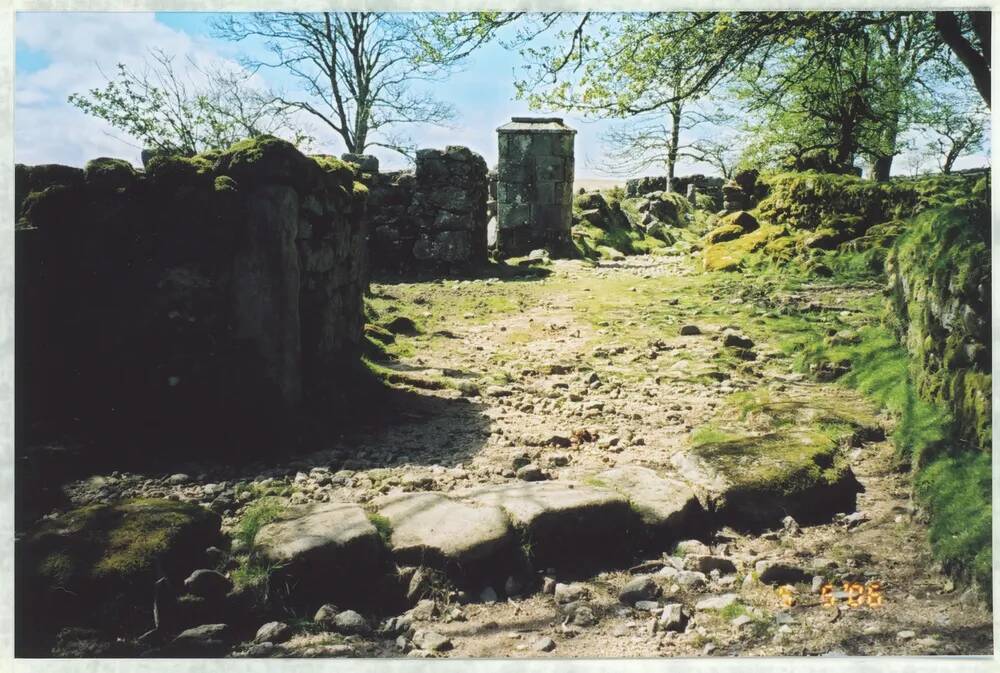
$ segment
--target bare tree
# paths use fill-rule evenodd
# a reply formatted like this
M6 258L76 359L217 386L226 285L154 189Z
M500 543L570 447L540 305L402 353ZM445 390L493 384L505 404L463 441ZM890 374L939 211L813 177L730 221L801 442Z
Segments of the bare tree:
M266 44L270 58L244 58L244 65L252 69L273 68L287 70L302 86L301 96L281 97L287 107L304 111L340 137L350 153L362 153L369 147L380 146L409 155L413 149L397 129L401 125L420 123L441 124L452 117L453 109L417 87L420 83L439 79L468 52L433 44L429 18L424 15L351 12L325 12L321 13L267 13L231 14L215 21L212 25L217 36L234 41L259 38Z
M687 156L695 161L707 164L718 170L721 176L728 180L734 176L743 148L742 143L731 137L720 140L714 138L701 138L691 143L687 151Z

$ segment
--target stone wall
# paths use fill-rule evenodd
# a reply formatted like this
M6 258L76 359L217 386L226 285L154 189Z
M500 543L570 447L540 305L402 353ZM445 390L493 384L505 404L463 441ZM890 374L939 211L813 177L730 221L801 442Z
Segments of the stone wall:
M516 118L498 129L499 157L498 163L496 249L501 258L529 254L533 249L544 248L556 254L569 249L571 233L574 171L574 138L576 131L565 126L560 118Z
M688 193L689 187L693 184L697 193L706 195L711 198L716 210L722 209L723 197L722 189L724 182L723 178L694 174L696 175L674 177L670 182L670 191L684 195ZM667 186L668 181L666 176L651 176L649 177L637 178L626 181L626 196L631 197L636 197L659 191L668 191Z
M417 151L415 170L376 174L367 179L371 193L369 214L370 228L370 258L374 270L398 273L415 270L446 272L471 268L485 263L487 254L486 236L488 187L487 168L484 158L465 147L449 145L445 150L425 149Z
M61 433L92 435L149 447L149 440L174 447L244 451L249 445L288 440L286 422L305 402L316 400L350 385L339 370L355 358L363 324L363 293L366 286L365 188L356 182L353 167L333 158L310 159L282 140L266 137L237 144L224 153L184 157L154 156L143 172L118 159L96 159L82 169L60 166L16 167L17 416L20 440L29 441Z
M927 399L945 404L954 415L959 436L973 447L989 450L991 445L991 270L989 188L984 178L977 189L982 201L969 201L966 206L929 211L917 217L898 240L886 262L893 324L911 355L914 380L921 395Z

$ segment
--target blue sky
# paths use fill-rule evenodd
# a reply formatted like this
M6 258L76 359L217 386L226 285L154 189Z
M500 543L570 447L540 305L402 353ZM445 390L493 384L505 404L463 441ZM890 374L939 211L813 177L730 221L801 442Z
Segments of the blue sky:
M139 164L140 144L68 104L67 95L103 85L106 79L102 73L111 73L119 62L135 67L142 65L150 47L158 47L182 60L190 56L200 61L219 60L235 65L241 52L249 47L218 40L211 36L210 13L19 13L15 19L15 157L17 162L81 165L95 156L117 156ZM496 128L515 115L544 114L548 111L530 111L526 103L515 100L513 71L520 56L494 43L474 53L461 69L434 90L437 97L453 105L457 113L447 127L411 126L406 132L422 147L442 147L449 144L467 145L494 165L496 160ZM573 115L559 114L578 131L576 149L578 178L604 177L608 162L600 135L618 122L586 120ZM338 137L314 126L315 143L311 150L336 155L345 150ZM273 70L260 72L264 85L290 89L295 83ZM375 151L385 168L405 167L405 160L388 151ZM709 166L682 162L677 173L713 172ZM963 159L962 165L984 164L984 157ZM645 174L663 174L662 167L653 167Z

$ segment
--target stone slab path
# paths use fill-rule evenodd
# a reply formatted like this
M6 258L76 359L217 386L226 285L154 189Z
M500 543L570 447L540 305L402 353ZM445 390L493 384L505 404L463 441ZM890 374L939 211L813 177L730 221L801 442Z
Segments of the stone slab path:
M235 653L256 656L657 656L817 654L978 654L992 652L991 614L942 575L929 554L926 524L910 499L909 477L895 469L892 446L878 430L890 423L856 393L833 383L817 383L796 370L793 354L782 350L782 331L790 318L817 320L835 332L873 323L880 287L825 284L789 289L751 277L696 274L681 257L634 257L614 263L555 262L544 279L446 281L373 285L373 303L384 321L403 314L418 325L416 335L396 335L387 364L405 401L386 410L386 422L344 436L327 450L278 464L231 468L193 464L184 479L155 475L123 475L79 482L68 489L74 501L153 495L202 502L222 510L225 528L235 530L247 508L259 495L276 495L292 506L316 507L297 523L274 523L259 533L277 558L292 548L308 555L359 539L386 554L419 604L385 622L386 615L366 614L368 630L301 632L267 649L238 646ZM755 460L737 470L694 453L697 442L736 418L752 447L769 447L781 422L807 431L835 406L864 440L835 446L839 476L810 494L815 500L854 504L807 526L767 509L765 527L749 531L717 516L717 508L743 476L753 476ZM767 450L763 464L805 466L834 459L796 434L796 442ZM827 584L839 592L844 583L881 586L882 605L824 607L821 593ZM462 575L468 565L502 557L506 564L463 586ZM419 584L422 564L457 581L454 589ZM638 577L645 596L623 604L618 594ZM791 567L790 588L766 581ZM844 499L844 474L862 486ZM789 400L803 413L792 418L782 409ZM384 518L390 532L375 530Z

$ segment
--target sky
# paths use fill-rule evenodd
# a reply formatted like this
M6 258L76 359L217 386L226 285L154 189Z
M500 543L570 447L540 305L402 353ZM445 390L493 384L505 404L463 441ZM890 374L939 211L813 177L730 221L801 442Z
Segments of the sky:
M212 37L210 24L213 14L165 12L51 13L17 13L15 29L15 161L28 164L57 163L79 166L98 156L120 157L140 166L141 144L67 103L69 94L103 86L119 62L138 69L154 46L176 57L175 65L189 58L200 64L217 62L235 68L241 53L256 47L236 44ZM516 115L559 115L576 131L576 173L579 178L608 178L609 159L600 136L620 121L591 120L555 111L531 111L525 102L515 100L514 70L520 60L518 54L493 43L475 52L461 68L435 89L436 96L454 107L457 115L445 126L422 125L409 127L407 132L420 148L462 144L481 154L492 167L497 160L496 128ZM303 119L303 124L311 124L316 141L311 151L337 155L346 150L338 137ZM289 89L295 82L275 71L261 71L256 75L259 85ZM374 149L384 169L406 167L406 160L389 150ZM709 165L681 161L676 174L714 173ZM986 164L986 156L964 157L956 167ZM663 167L652 167L642 174L663 174ZM897 171L908 170L902 161L897 161Z

